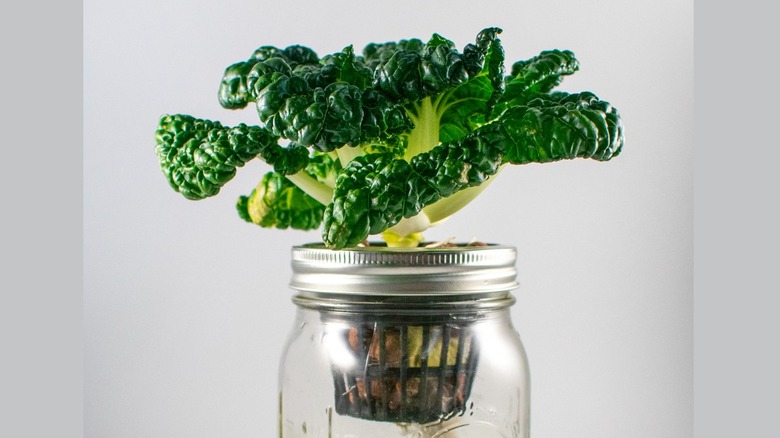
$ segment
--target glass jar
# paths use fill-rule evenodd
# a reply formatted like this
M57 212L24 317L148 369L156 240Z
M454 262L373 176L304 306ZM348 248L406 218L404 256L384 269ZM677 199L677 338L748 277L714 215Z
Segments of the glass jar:
M509 308L515 301L510 291L516 287L515 248L497 245L442 248L399 249L376 246L332 252L318 244L293 247L291 287L296 290L297 315L282 358L279 385L279 428L281 437L364 438L408 437L472 438L527 438L529 434L529 376L526 356L517 332L512 325Z

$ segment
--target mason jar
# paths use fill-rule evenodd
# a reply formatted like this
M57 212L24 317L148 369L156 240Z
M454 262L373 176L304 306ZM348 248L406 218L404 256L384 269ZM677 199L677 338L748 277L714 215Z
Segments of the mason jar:
M458 245L446 248L398 249L375 245L362 248L333 251L316 244L293 247L291 288L295 290L296 317L282 357L279 382L279 429L281 437L364 438L406 437L425 438L527 438L529 434L529 377L527 359L519 336L512 324L509 309L515 300L510 291L517 287L516 252L513 247L497 245L476 246Z

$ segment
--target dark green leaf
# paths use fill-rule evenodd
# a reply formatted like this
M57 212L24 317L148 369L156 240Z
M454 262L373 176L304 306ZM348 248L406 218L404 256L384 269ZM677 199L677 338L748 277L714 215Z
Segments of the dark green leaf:
M564 76L571 75L579 69L579 64L573 53L567 50L551 50L542 52L537 56L527 60L515 62L512 67L511 75L506 78L506 90L499 103L502 110L517 104L523 103L534 96L551 92L553 88L560 84Z
M533 99L526 104L509 109L493 126L485 128L505 137L505 161L513 164L540 163L577 158L590 158L602 161L606 161L619 154L624 143L622 122L618 111L608 103L600 100L593 93L585 92L577 94L555 93Z
M260 127L241 124L235 127L224 127L220 123L184 115L166 115L161 117L155 137L156 141L155 149L163 172L173 188L188 199L200 199L217 194L222 186L235 176L236 168L259 156L282 173L294 173L306 166L308 162L308 153L305 148L293 146L289 148L283 148L277 143L278 139Z
M226 109L238 109L243 108L256 97L255 84L258 77L268 75L269 71L290 70L300 65L315 65L320 61L315 52L308 48L294 44L282 50L272 46L263 46L255 50L251 57L247 60L233 64L226 69L220 84L218 95L220 104Z

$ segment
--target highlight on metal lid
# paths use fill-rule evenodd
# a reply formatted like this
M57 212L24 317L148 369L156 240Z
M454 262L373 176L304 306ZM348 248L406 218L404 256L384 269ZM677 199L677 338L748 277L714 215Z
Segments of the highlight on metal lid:
M378 244L354 249L332 250L315 243L292 247L292 273L290 287L301 292L373 295L457 295L508 291L517 288L516 249L511 246L490 244L482 246L455 245L450 247L430 248L392 248Z

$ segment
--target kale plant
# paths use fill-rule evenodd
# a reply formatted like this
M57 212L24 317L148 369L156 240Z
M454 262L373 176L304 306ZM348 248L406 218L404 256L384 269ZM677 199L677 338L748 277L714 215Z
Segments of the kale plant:
M623 125L616 109L590 92L570 93L552 90L580 67L572 51L548 50L531 59L515 62L507 75L499 28L487 28L478 34L475 41L458 51L453 42L435 33L427 43L417 39L369 44L357 55L352 46L321 58L309 48L297 45L281 49L269 46L259 47L250 58L227 67L218 89L219 102L226 109L241 109L253 103L260 119L256 127L242 124L232 127L186 115L164 115L156 132L156 152L170 185L189 200L215 196L246 162L258 158L273 166L249 195L240 197L237 206L240 217L259 226L308 230L322 227L323 242L333 250L355 246L378 233L391 245L416 246L422 239L421 232L458 211L482 191L504 165L551 162L564 159L587 158L604 161L618 155L623 145Z

